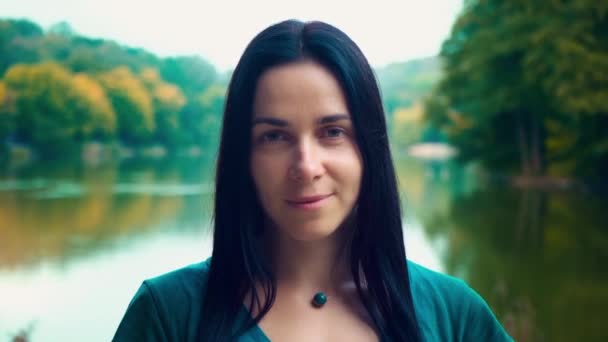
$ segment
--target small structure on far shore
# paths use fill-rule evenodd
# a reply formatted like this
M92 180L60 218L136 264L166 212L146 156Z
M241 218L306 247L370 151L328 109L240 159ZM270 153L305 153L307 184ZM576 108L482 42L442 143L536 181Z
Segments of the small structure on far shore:
M407 151L408 155L421 159L428 160L437 160L437 161L450 159L457 155L457 150L453 147L447 144L443 143L419 143L409 147Z

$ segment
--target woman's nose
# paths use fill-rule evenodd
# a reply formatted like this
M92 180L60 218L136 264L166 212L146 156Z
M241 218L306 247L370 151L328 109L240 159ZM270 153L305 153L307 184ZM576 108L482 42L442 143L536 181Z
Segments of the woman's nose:
M314 181L320 178L324 171L322 160L322 151L313 143L315 142L307 139L304 139L295 146L293 150L293 155L291 159L288 175L291 180L305 183Z

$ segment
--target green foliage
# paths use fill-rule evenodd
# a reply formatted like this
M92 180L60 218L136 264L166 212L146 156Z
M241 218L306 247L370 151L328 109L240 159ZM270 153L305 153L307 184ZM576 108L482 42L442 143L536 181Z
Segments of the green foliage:
M73 84L76 94L72 104L73 108L79 112L81 117L86 118L80 126L79 137L85 140L109 140L115 136L117 127L117 118L113 107L104 89L99 82L87 74L79 73L73 77Z
M453 27L451 35L443 44L441 54L443 58L445 72L435 92L436 99L426 103L429 120L439 126L460 149L465 159L478 159L491 169L505 169L535 175L576 175L597 177L602 173L608 173L608 154L605 147L608 143L608 126L606 122L608 103L608 35L608 7L604 3L590 0L566 1L514 1L481 0L466 1L464 10ZM437 103L449 109L439 113ZM577 133L571 134L574 126Z
M180 125L183 127L188 127L187 134L184 138L186 139L188 143L205 146L212 146L217 145L221 126L221 121L226 90L224 85L214 84L194 98L190 99L180 114Z
M72 37L76 35L76 33L69 23L64 21L52 25L47 32L53 34L66 37Z
M379 69L376 71L379 82L381 86L383 102L387 113L392 114L398 107L406 108L411 106L420 100L432 90L440 75L440 69L439 60L435 57L432 57L400 63L394 63Z
M423 139L423 135L425 128L425 124L423 120L423 109L420 103L417 103L411 106L395 108L392 113L392 123L390 129L391 135L391 141L398 149L403 150L407 148L408 146L419 142Z
M5 77L6 84L16 95L16 134L18 140L31 143L43 150L43 152L54 154L57 150L70 148L73 142L79 127L85 119L82 114L73 104L77 97L72 80L72 75L65 69L55 63L46 63L37 65L15 65L8 70Z
M193 56L194 57L184 57L168 58L162 61L159 67L161 75L163 79L180 87L188 98L192 98L208 87L217 80L218 77L214 67L202 58Z
M0 20L0 74L4 73L9 66L16 63L27 63L39 61L39 54L36 47L35 41L42 36L42 29L37 25L31 22L24 20Z
M40 27L28 20L0 20L0 74L4 74L4 80L0 80L0 146L5 147L7 141L28 144L48 155L66 152L81 143L94 140L109 141L117 140L126 145L164 145L171 153L189 145L216 144L224 98L226 75L219 76L212 65L200 57L175 57L162 59L142 49L126 47L111 41L80 36L65 22L54 25L45 33Z
M181 142L181 136L179 120L179 114L186 102L186 100L180 88L161 79L159 72L155 69L149 68L142 71L141 78L148 91L152 96L154 111L155 123L157 128L156 133L156 139L164 145L173 149ZM182 129L188 129L186 126Z
M204 119L199 127L199 133L201 137L201 142L204 144L214 144L219 143L219 135L221 127L221 123L223 114L224 101L227 89L224 85L214 84L207 88L201 95L199 99Z
M13 100L9 91L4 83L5 82L0 81L0 144L9 138L9 136L14 133L15 123L14 113L15 115Z
M398 150L404 150L410 145L425 140L437 140L436 130L432 130L423 120L424 113L421 106L421 102L432 90L440 75L440 64L438 58L430 57L401 63L394 63L376 70L377 77L380 85L383 103L387 116L387 122L392 143Z
M446 273L463 276L490 304L495 314L505 323L507 315L512 318L506 326L515 341L603 341L606 337L603 329L605 306L608 302L608 294L605 290L608 280L603 261L607 254L608 240L606 198L586 194L536 191L508 188L484 188L467 193L449 196L444 213L435 213L424 219L424 227L431 238L447 237L444 249ZM577 312L577 315L564 315L565 312ZM522 306L522 302L527 303L527 308Z
M156 126L152 98L142 82L126 67L119 67L99 76L99 80L105 89L116 112L117 118L117 129L120 139L127 144L142 144L150 142L153 136Z
M77 143L85 139L100 138L108 138L114 135L116 120L114 111L102 87L92 78L83 74L72 75L68 70L55 63L45 63L36 65L15 65L8 70L5 78L7 89L3 108L4 116L15 123L3 124L5 131L9 129L18 141L32 144L44 153L56 154L63 150L73 150Z
M93 39L80 36L70 37L70 53L61 60L70 68L75 71L80 72L96 73L110 70L121 66L125 66L134 72L138 72L149 66L155 66L160 63L159 58L143 49L139 49L124 47L112 41L97 39Z

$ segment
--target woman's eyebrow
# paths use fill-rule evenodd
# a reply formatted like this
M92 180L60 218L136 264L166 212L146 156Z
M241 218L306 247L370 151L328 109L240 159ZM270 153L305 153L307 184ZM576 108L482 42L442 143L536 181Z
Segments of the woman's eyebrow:
M331 123L342 120L350 120L350 116L345 114L337 114L333 115L325 116L317 120L317 124L320 125L324 124Z
M284 120L275 118L267 117L254 117L252 121L252 126L254 126L258 124L267 124L280 127L284 127L288 126L288 122Z
M286 120L270 117L259 116L252 119L252 126L259 124L266 124L279 127L286 127L290 125ZM322 117L317 120L317 125L321 125L338 121L343 120L350 120L350 116L345 114L333 114L335 115L330 115Z

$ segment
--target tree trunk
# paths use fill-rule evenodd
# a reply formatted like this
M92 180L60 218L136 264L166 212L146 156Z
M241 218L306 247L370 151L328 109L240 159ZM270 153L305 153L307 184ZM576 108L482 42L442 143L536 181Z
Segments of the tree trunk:
M531 115L531 143L530 145L531 149L530 153L532 160L532 174L535 176L543 176L545 169L545 160L544 137L544 128L542 124L542 118L537 114L533 114L535 115Z
M527 177L530 173L530 167L529 148L528 146L525 121L523 117L524 114L521 112L516 113L517 127L517 132L521 167L522 174Z

